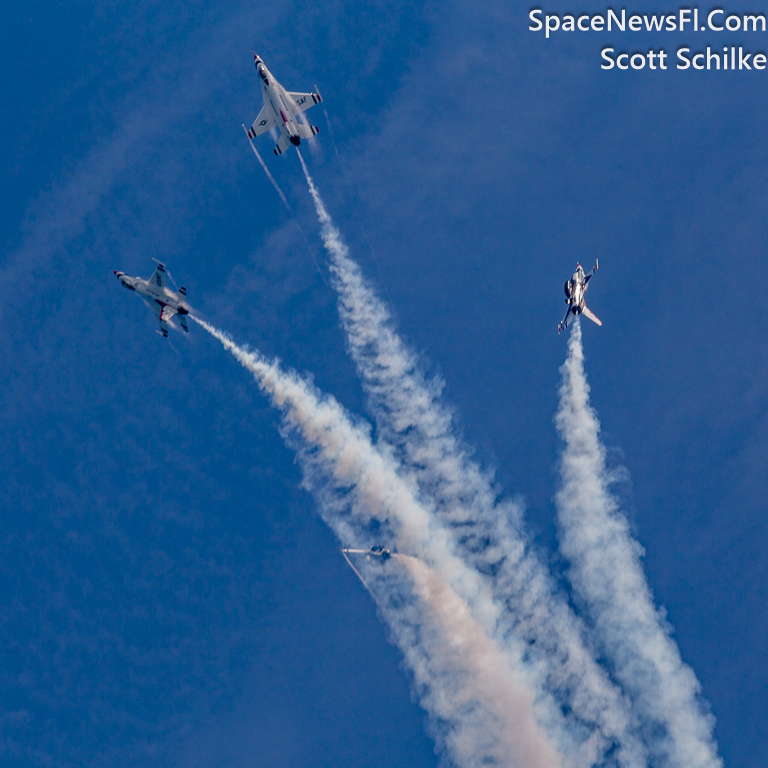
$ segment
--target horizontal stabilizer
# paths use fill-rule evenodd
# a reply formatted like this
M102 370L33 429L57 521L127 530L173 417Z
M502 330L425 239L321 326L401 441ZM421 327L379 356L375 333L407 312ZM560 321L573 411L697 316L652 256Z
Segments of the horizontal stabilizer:
M572 311L572 308L570 304L570 300L565 300L568 305L563 319L558 326L558 334L566 329L567 329L573 319L574 319L575 315Z
M600 319L592 313L586 305L584 305L583 309L581 314L588 318L599 326L602 326L602 323Z
M299 136L303 139L309 139L318 134L319 130L317 126L312 126L299 122L298 123L298 128Z
M291 145L289 138L282 133L274 149L274 154L279 156L288 149Z

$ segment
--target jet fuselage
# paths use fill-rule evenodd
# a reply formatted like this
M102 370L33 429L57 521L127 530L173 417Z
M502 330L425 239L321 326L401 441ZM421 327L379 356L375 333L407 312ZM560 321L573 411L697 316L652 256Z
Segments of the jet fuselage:
M584 297L588 284L585 280L585 274L581 265L577 265L577 269L572 276L570 283L570 301L571 309L574 314L580 313L583 309L584 303Z
M293 115L293 107L290 98L285 90L274 77L260 58L255 56L255 66L260 79L261 87L264 103L273 114L273 118L281 133L296 147L300 144L300 135L297 121Z
M122 272L114 271L114 273L123 286L130 290L136 291L148 304L156 303L162 308L167 306L174 310L174 312L180 315L184 315L189 313L186 303L175 293L166 287L160 288L148 281L138 277L131 277Z
M128 290L135 291L156 314L160 327L160 332L163 336L168 337L167 326L168 322L174 315L178 314L180 323L184 331L188 331L187 320L185 316L189 314L189 307L186 302L186 289L182 286L177 293L170 290L165 283L165 266L159 262L156 270L148 280L137 277L128 276L123 271L113 270L113 272L121 284Z
M310 139L320 131L317 126L309 125L300 115L322 100L321 94L314 92L300 92L286 91L273 75L258 55L254 53L254 62L261 88L263 106L249 129L243 126L250 141L274 128L280 133L274 150L275 155L282 155L291 145L298 146L302 139Z
M579 263L570 280L566 281L564 288L568 307L564 317L558 327L558 333L566 329L575 316L583 314L598 325L603 323L587 307L585 301L585 294L591 278L599 268L596 260L595 267L586 275L583 268Z

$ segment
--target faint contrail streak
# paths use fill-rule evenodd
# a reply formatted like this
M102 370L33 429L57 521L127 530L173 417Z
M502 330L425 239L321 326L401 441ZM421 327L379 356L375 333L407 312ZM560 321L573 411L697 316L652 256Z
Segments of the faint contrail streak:
M321 395L312 385L256 353L236 345L227 335L199 318L190 315L246 367L282 414L284 435L297 445L307 485L317 496L323 517L346 547L371 539L372 531L423 560L467 608L462 631L474 639L486 634L484 647L465 643L461 638L444 637L445 628L438 620L443 609L430 603L434 616L422 617L406 599L388 599L384 612L406 658L420 666L412 667L425 705L456 762L469 768L492 764L521 768L560 768L561 760L537 723L534 698L507 654L487 655L496 644L487 637L499 611L483 581L452 552L450 536L417 498L415 488L399 475L394 458L373 446L368 428L352 422L335 399ZM494 697L488 698L487 679L477 675L491 660L501 665L493 669L504 681L506 699L493 689ZM368 573L368 583L381 596L383 588L397 588L384 568L374 578ZM462 693L457 699L448 694L456 689ZM382 602L393 594L384 590ZM421 600L429 599L430 592L423 592ZM445 655L443 648L451 649L452 656ZM515 742L511 744L509 733L515 734Z
M329 133L336 156L339 155L335 140L330 121L328 113L324 107L322 110L325 117Z
M576 595L592 616L603 654L608 658L615 675L628 692L642 720L647 741L651 744L653 758L676 768L718 768L722 765L712 733L714 723L701 698L701 687L692 670L683 661L662 613L656 608L641 565L642 548L632 536L627 519L609 489L610 480L605 464L605 450L599 438L600 424L589 402L590 389L585 374L580 322L576 320L571 333L567 360L561 369L562 381L556 424L565 445L561 460L562 486L556 497L562 551L572 564L568 573Z
M263 160L252 141L248 135L248 131L244 124L242 127L249 141L250 146L253 151L266 175L279 195L281 200L289 213L293 214L292 209L287 199Z
M395 448L398 459L413 472L421 490L433 499L436 515L452 532L459 556L485 577L504 609L497 626L496 636L502 644L509 637L519 637L528 644L527 658L541 696L552 693L560 706L549 706L549 730L559 733L558 743L565 743L564 730L575 745L566 751L578 752L573 765L588 766L599 764L606 753L616 751L619 764L627 768L643 768L646 754L636 735L628 702L594 659L584 640L584 629L527 540L519 505L500 500L491 474L480 469L455 428L453 417L441 400L442 382L426 379L417 357L395 332L389 311L363 276L331 218L299 152L299 156L321 227L321 236L329 256L333 284L338 293L340 315L352 357L362 378L381 437ZM567 722L560 710L568 711Z
M384 608L379 599L359 570L354 564L347 553L353 551L365 552L367 550L349 550L343 547L341 551L345 560L365 589L380 609L384 612Z
M250 145L262 168L280 197L284 205L288 211L293 217L294 223L305 243L309 252L314 260L317 270L321 277L324 283L326 282L316 256L287 199L263 160L249 136L246 127L242 125L248 139Z

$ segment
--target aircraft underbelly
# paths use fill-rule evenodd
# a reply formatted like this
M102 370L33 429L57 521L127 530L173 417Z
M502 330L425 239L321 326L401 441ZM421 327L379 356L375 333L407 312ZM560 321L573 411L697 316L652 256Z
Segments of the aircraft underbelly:
M298 130L292 108L282 93L277 92L273 92L270 99L270 103L275 115L275 119L282 135L288 138L298 135Z
M284 108L279 94L273 90L271 88L265 95L265 102L268 103L276 123L280 127L284 126L283 114L289 115Z

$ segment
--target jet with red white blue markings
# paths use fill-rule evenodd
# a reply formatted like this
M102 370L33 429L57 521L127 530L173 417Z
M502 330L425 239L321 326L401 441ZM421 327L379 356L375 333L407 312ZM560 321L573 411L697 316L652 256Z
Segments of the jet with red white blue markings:
M147 280L137 277L130 277L121 271L113 270L120 283L126 288L136 292L155 313L160 327L159 333L168 339L168 324L172 317L178 314L181 327L187 333L189 329L186 317L189 313L189 307L186 302L186 290L184 286L180 287L177 292L171 291L166 285L166 270L165 265L158 261L157 267L151 277Z
M598 260L590 272L585 274L583 267L577 263L575 272L570 280L566 281L564 287L567 307L565 315L558 327L558 333L566 329L574 318L579 315L583 315L601 327L603 322L586 306L584 298L590 280L598 269Z
M250 140L274 128L278 130L280 135L274 150L275 155L280 155L292 145L299 147L301 139L308 139L320 132L316 126L311 126L297 117L322 100L320 94L312 92L303 93L286 91L275 78L258 55L254 53L254 62L260 81L264 105L247 133Z

